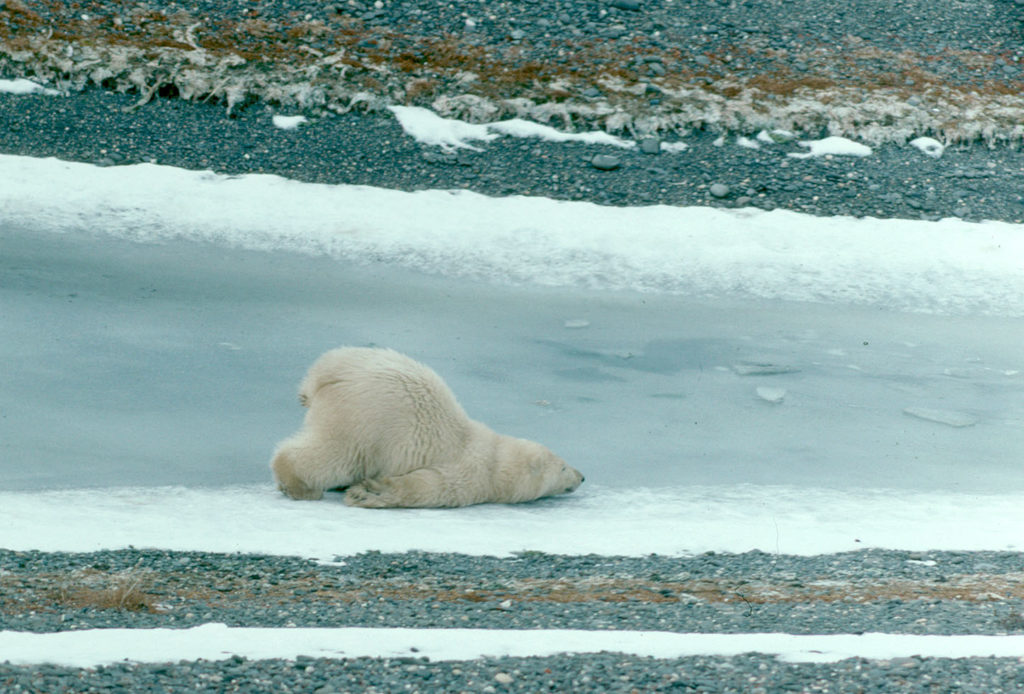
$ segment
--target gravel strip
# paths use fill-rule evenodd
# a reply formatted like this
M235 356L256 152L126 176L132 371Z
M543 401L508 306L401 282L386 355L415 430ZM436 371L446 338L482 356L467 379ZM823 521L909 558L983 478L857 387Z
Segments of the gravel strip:
M118 665L85 670L48 666L31 669L0 665L0 687L6 692L99 692L122 691L171 692L312 692L318 694L341 692L543 692L733 692L747 694L774 694L778 692L869 692L999 694L1024 690L1024 670L1019 659L978 658L961 660L904 658L882 661L851 659L832 664L788 664L771 657L749 655L727 658L693 657L677 659L654 659L611 654L596 654L583 656L530 658L507 658L433 663L414 658L328 660L308 658L291 661L230 659L226 661L167 664Z
M80 554L0 551L0 629L43 632L108 627L186 627L214 621L236 626L339 626L638 629L717 633L725 632L1003 634L1024 632L1024 556L1018 553L865 551L809 557L749 553L643 558L525 554L504 558L413 552L402 554L369 553L336 559L330 566L296 558L131 549ZM766 692L788 691L1013 692L1024 687L1020 658L897 658L883 662L853 658L832 664L789 664L761 655L656 659L603 653L552 657L482 659L464 662L430 662L423 658L244 660L115 665L90 669L0 664L0 689L6 692L65 691L307 691L312 692L373 691L651 691Z
M936 220L944 217L1024 223L1024 153L1020 149L966 144L947 148L941 158L930 157L907 145L881 145L866 157L839 156L798 159L787 155L806 151L796 143L763 144L759 150L737 145L732 137L719 147L715 133L696 132L683 139L690 146L684 151L647 154L642 149L504 137L480 145L481 151L446 152L437 147L422 146L405 134L391 112L327 114L291 131L273 127L270 107L255 105L229 118L219 106L159 98L132 112L126 112L134 97L91 89L69 97L0 94L0 152L87 162L105 166L150 162L227 174L272 173L308 182L357 184L404 190L435 188L470 190L490 195L530 195L611 205L699 205L732 208L784 209L813 214ZM614 157L616 166L598 165L595 157Z
M368 626L620 629L719 632L852 633L870 631L922 634L996 634L1024 631L1024 557L1015 553L925 553L866 551L814 557L776 556L758 552L678 558L571 557L530 553L503 558L413 552L399 555L370 553L344 558L329 566L294 558L125 550L84 554L23 553L0 551L0 628L42 632L105 627L184 627L218 621L234 626Z
M154 5L116 0L72 4L9 0L0 3L0 77L32 77L67 91L69 97L0 94L0 151L112 165L149 162L228 173L274 173L303 181L373 185L404 190L431 188L468 189L490 195L534 195L612 205L703 205L793 210L812 214L935 220L945 217L1024 222L1024 154L1014 145L1024 133L1024 5L1003 0L888 3L866 0L839 4L796 0L783 12L769 2L678 3L667 0L592 2L461 2L433 5L428 11L412 0L284 3L267 0L240 5L212 0ZM632 148L505 137L455 152L417 144L384 107L391 104L427 105L438 113L484 122L520 115L570 131L609 130L638 144ZM842 133L876 145L869 156L790 157L807 151L798 140ZM902 143L929 134L949 144L938 158ZM270 118L279 112L307 114L309 121L292 130L275 129ZM790 128L797 137L754 138L762 128ZM689 145L677 153L664 147Z
M136 93L138 106L159 95L225 104L230 111L257 100L310 111L374 110L393 103L429 105L444 114L486 121L509 115L644 134L708 127L750 134L771 127L854 136L875 142L903 141L914 135L934 135L953 140L1019 141L1024 133L1024 73L1021 69L1020 5L1003 0L914 0L894 5L876 0L856 0L838 5L818 0L793 0L784 6L756 1L687 3L664 0L489 2L469 0L424 6L414 0L323 2L198 2L149 4L126 0L74 3L8 0L0 5L0 68L75 89L91 84Z

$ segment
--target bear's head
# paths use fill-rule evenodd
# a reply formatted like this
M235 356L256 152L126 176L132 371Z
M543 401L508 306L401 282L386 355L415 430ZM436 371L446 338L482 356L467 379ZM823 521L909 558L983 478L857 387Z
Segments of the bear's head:
M506 459L505 471L515 483L508 485L509 501L525 501L542 497L573 492L584 480L583 475L543 445L524 439L511 439L509 455Z

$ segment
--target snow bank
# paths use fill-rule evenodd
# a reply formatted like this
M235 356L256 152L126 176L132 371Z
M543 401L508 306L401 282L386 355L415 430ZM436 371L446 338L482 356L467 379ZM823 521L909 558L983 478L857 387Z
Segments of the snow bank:
M831 136L823 139L810 141L800 141L799 145L808 148L808 152L799 153L790 153L788 157L799 158L806 158L830 155L841 156L868 156L873 152L870 147L853 141L847 138L836 136Z
M1018 225L994 222L979 224L950 219L934 222L810 216L791 212L668 207L622 208L527 197L492 198L464 191L423 191L411 193L360 186L306 184L268 175L227 176L148 164L104 168L52 159L0 156L0 204L7 223L27 229L93 229L97 234L144 242L180 238L258 250L285 250L365 262L388 262L432 273L502 282L662 292L703 296L728 296L845 303L936 313L979 313L1008 316L1024 316L1024 235Z
M752 652L773 654L788 662L834 662L853 657L880 659L903 657L1018 657L1024 650L1024 636L945 636L873 633L822 635L793 635L780 633L710 634L648 631L518 630L371 628L232 628L218 623L186 629L104 629L41 634L9 631L0 631L0 654L13 665L48 663L71 667L90 667L121 662L173 662L183 660L221 660L237 655L252 659L311 657L426 657L433 661L469 660L485 657L524 657L583 653L614 652L658 658L694 656L733 656Z
M501 135L523 138L536 138L556 142L578 142L608 145L624 148L635 147L635 142L621 139L602 131L578 133L563 132L549 126L519 118L483 124L472 124L456 119L443 117L424 107L392 106L388 108L394 114L405 132L422 144L442 147L446 149L464 148L479 150L470 141L490 141Z
M340 494L330 494L320 502L294 502L267 485L212 489L174 487L97 489L0 494L0 546L13 550L88 551L129 547L290 555L327 560L371 550L394 552L417 550L499 556L529 549L551 553L643 556L649 554L688 555L709 551L742 552L750 550L808 555L874 547L913 550L1009 550L1024 547L1024 494L974 495L952 493L854 492L776 486L686 487L662 489L581 487L575 494L522 505L484 505L452 510L368 510L344 507Z
M45 87L39 84L26 79L0 79L0 93L7 93L16 95L39 94L54 96L55 95L60 95L59 91Z

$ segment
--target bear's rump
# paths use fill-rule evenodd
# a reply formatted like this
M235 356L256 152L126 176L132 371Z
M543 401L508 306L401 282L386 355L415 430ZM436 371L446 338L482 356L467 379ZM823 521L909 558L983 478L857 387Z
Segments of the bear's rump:
M450 404L430 389L397 387L392 379L365 379L357 381L337 381L327 384L318 391L307 414L307 424L320 435L333 440L333 445L352 452L366 468L366 474L401 474L418 468L442 465L459 456L466 440L466 423L460 408L453 413Z

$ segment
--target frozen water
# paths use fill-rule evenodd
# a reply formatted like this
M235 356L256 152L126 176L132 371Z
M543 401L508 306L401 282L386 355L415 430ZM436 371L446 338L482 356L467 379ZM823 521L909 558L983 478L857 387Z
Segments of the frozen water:
M122 484L218 484L266 480L269 452L302 420L295 389L308 364L326 348L344 344L393 346L431 365L446 378L471 415L506 433L543 440L599 485L754 483L932 489L999 490L1024 488L1019 462L1024 439L1019 321L1000 317L921 315L779 301L701 301L670 295L500 285L426 275L387 264L356 264L285 252L264 253L182 240L155 244L96 238L91 232L44 233L0 229L4 330L0 335L0 361L19 367L0 371L1 485L5 489ZM934 407L976 417L976 426L958 429L902 415L907 407ZM776 408L757 407L751 388L786 388L786 402ZM946 375L947 368L990 366L970 377Z
M954 427L963 427L972 426L976 424L978 420L974 417L968 414L944 410L920 407L908 407L903 411L907 414L925 420L948 425Z
M786 394L786 390L782 388L775 388L762 386L756 389L756 394L762 399L769 403L776 404L783 402Z
M758 484L822 488L1010 492L1023 490L1024 413L1021 316L1024 312L1023 237L1014 225L808 218L797 214L666 208L621 209L523 198L498 199L437 191L409 194L358 187L305 185L265 176L235 178L149 166L104 168L1 156L3 220L0 224L0 362L18 366L0 371L0 487L7 489L160 484L219 485L265 481L270 451L302 420L294 390L306 367L321 351L341 344L393 346L431 365L446 378L471 415L504 432L541 440L585 472L589 483L611 487ZM976 421L970 428L903 414L910 407L951 413ZM757 388L784 389L784 401L767 408Z

